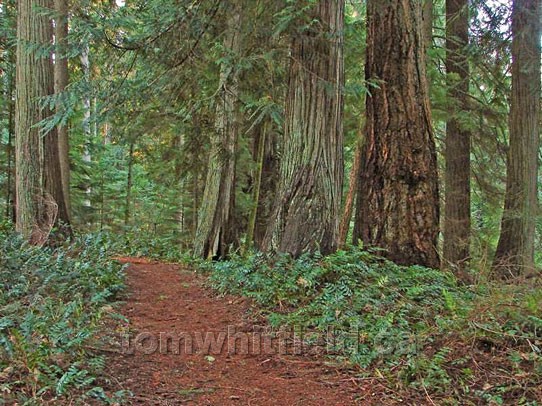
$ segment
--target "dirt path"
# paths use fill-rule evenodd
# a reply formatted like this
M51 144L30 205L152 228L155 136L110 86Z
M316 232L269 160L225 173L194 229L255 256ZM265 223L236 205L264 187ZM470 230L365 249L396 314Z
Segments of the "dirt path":
M131 391L134 395L129 402L144 405L171 405L184 404L207 405L320 405L379 404L367 391L336 369L325 364L325 359L296 355L273 354L263 343L259 349L249 346L247 355L243 337L260 338L254 325L249 318L249 305L245 300L234 297L219 297L204 285L204 278L176 265L153 263L140 260L129 260L130 265L127 271L128 298L121 312L130 320L131 341L124 341L124 354L116 354L109 357L108 375L117 382L118 387ZM181 340L180 353L174 354L175 346L164 347L165 337L159 339L161 332L171 334L188 333L193 345L184 346L189 339ZM226 339L220 350L212 347L207 352L202 344L206 334L220 343L221 337L227 337L228 327L234 339Z

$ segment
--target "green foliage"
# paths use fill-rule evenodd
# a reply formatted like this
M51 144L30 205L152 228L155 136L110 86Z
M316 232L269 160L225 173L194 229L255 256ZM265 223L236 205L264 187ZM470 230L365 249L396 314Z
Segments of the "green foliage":
M245 258L237 256L226 262L200 263L200 267L210 272L211 285L221 292L240 294L251 298L264 310L272 327L287 326L324 337L330 330L333 334L332 354L349 363L363 368L365 377L377 375L395 387L399 386L406 391L417 387L443 399L481 398L481 394L471 391L473 387L499 388L501 398L506 399L515 396L514 382L521 378L525 388L524 399L535 399L540 395L536 381L542 378L540 366L542 337L540 300L542 291L521 286L514 289L489 286L468 287L459 285L452 274L416 266L402 267L355 247L324 258L318 255L306 255L296 260L283 256L271 259L262 254L253 254ZM523 370L515 372L510 356L521 352ZM486 345L500 349L499 353L472 350L474 345L484 349ZM501 363L498 368L491 364L498 358Z
M86 399L98 396L108 399L97 384L96 377L104 367L104 357L94 355L86 348L94 340L102 319L112 311L110 303L123 286L122 267L110 259L110 243L101 235L80 237L69 246L54 250L32 247L6 229L0 228L0 390L12 400L21 403L35 404L46 400Z
M120 255L132 257L143 257L172 262L181 262L188 254L182 251L178 244L178 236L175 232L168 235L163 234L159 235L155 232L143 232L138 226L125 231L123 235L115 237L115 251Z
M235 258L228 262L213 264L212 283L218 290L246 294L271 311L279 303L279 311L270 314L270 319L277 324L286 324L324 332L331 328L335 333L349 340L352 332L361 333L361 341L348 343L346 354L352 362L365 366L383 363L396 363L401 356L416 356L421 345L432 341L432 332L437 326L437 315L452 320L458 311L457 307L450 304L466 300L466 293L459 290L452 275L421 267L401 267L365 251L354 248L348 251L340 251L326 258L306 255L295 261L283 255L270 265L262 254L257 254L246 260Z

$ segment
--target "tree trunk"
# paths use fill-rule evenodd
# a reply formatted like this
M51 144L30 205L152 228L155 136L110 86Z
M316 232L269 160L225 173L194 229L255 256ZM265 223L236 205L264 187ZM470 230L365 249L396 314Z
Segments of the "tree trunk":
M273 207L278 179L279 165L277 154L277 144L278 134L272 127L271 123L267 122L259 136L257 145L258 149L263 142L263 155L261 165L261 180L258 197L256 215L254 229L254 237L253 241L256 248L260 250L264 250L264 242L266 231L269 225L270 217L273 211Z
M39 10L50 6L49 0L20 0L18 5L16 88L16 114L15 118L16 152L16 229L33 244L44 244L47 240L52 227L57 224L58 219L65 220L64 201L61 186L59 191L56 186L60 184L60 178L58 156L58 140L55 128L43 136L37 125L52 113L48 108L40 109L40 100L54 93L53 65L51 56L40 57L36 45L50 44L52 39L52 21Z
M70 219L67 199L65 193L66 188L69 195L69 185L65 184L65 176L69 176L69 164L67 160L67 132L64 133L65 138L61 142L59 129L55 128L43 137L44 153L44 169L43 173L44 177L43 184L47 201L48 195L52 197L57 207L57 216L55 225L63 238L71 235ZM53 94L57 91L56 87L58 76L57 69L53 64L51 59L46 76L47 88L48 94ZM55 29L55 35L63 36L67 35L67 22L62 22L57 18L56 24L61 26ZM55 2L48 0L48 7L57 7L57 2L64 0L55 0ZM53 41L52 21L50 21L50 29L49 42ZM59 58L59 64L68 63L64 58ZM56 38L58 44L62 48L62 38ZM66 5L58 11L64 11L67 15ZM62 165L68 165L64 169L68 172L63 174ZM67 80L67 65L66 67L65 76L62 80ZM60 32L66 29L66 32ZM65 158L62 154L66 154ZM59 49L57 46L57 53Z
M349 231L353 211L356 192L358 187L359 173L361 166L362 142L360 135L355 151L353 164L350 173L349 182L349 186L343 211L343 215L339 227L339 249L345 246Z
M55 128L43 137L43 162L44 166L43 171L43 183L45 200L48 204L49 199L52 198L56 208L57 215L54 224L63 237L71 236L70 218L64 196L61 171L60 158L60 154L58 134ZM53 72L51 69L51 80ZM53 91L53 86L50 90Z
M85 95L83 99L83 117L82 126L84 137L83 155L82 158L83 162L90 166L92 159L90 152L90 147L92 144L93 140L91 132L91 101L89 95ZM91 78L90 63L89 55L90 51L88 44L84 44L82 52L80 57L84 78L85 81L90 82ZM92 210L92 204L91 197L92 191L90 185L90 179L87 179L88 183L83 186L85 190L85 197L83 201L83 206L89 215ZM107 142L107 133L104 137L104 143Z
M439 231L439 204L437 164L426 81L425 50L422 32L421 3L417 1L367 0L367 40L366 81L377 82L378 88L372 89L366 100L366 140L363 147L361 175L358 191L354 243L360 238L366 245L385 249L385 256L399 264L410 265L415 264L438 268L437 238Z
M37 98L47 95L47 88L41 83L36 79L44 79L36 73L48 70L49 59L38 58L35 52L31 52L27 49L30 44L43 43L49 41L49 33L48 29L50 22L46 17L33 16L33 7L38 4L45 8L47 0L22 0L18 3L17 26L16 85L15 149L16 153L16 230L32 242L39 243L43 240L41 233L42 216L41 212L42 170L43 151L39 131L35 125L42 120L43 111L39 109Z
M515 0L513 4L512 17L512 85L510 117L510 142L507 160L507 178L505 203L500 236L494 262L495 267L502 277L515 276L533 271L534 266L534 250L535 220L538 214L537 186L539 142L540 96L541 89L540 40L541 29L540 25L541 5L539 0Z
M432 44L433 24L433 0L424 0L422 13L423 27L423 34L426 51L430 49Z
M134 142L132 141L129 146L128 165L127 177L126 182L126 198L125 202L124 223L125 227L128 227L130 223L131 213L131 207L133 179L134 150Z
M259 205L263 171L267 132L267 122L264 122L258 140L255 157L256 161L256 169L254 177L254 181L252 197L252 202L253 206L249 216L247 235L244 250L246 251L250 249L254 246L254 238L256 227L256 223Z
M14 213L14 192L13 177L14 173L13 168L13 146L15 126L15 104L14 100L15 84L15 77L14 73L15 67L15 55L12 50L8 50L8 59L10 67L7 71L7 76L6 97L8 101L8 140L6 148L7 169L6 194L6 208L5 215L6 219L10 219L15 222ZM8 13L7 4L3 12Z
M203 161L200 165L194 166L191 171L191 189L192 203L190 219L190 235L193 242L195 240L197 232L199 208L200 208L200 197L202 186L202 174L207 172ZM192 140L201 140L203 137L200 117L200 113L196 111L192 116L192 127L191 129L193 136ZM196 162L198 158L197 155L202 145L198 145L195 149L190 149L189 157L192 161ZM193 93L196 94L197 91Z
M289 85L286 103L285 118L284 150L280 161L280 175L274 210L264 244L267 249L298 256L305 252L318 250L325 255L337 249L342 190L343 170L343 129L342 125L344 72L343 55L344 2L340 0L323 0L314 4L308 16L312 26L304 31L295 33L291 41L290 56Z
M235 61L225 61L222 66L220 76L219 92L220 98L217 104L215 124L215 133L212 137L210 159L198 223L194 247L194 256L208 258L223 258L227 255L229 246L235 242L233 214L235 203L235 171L238 130L238 74ZM234 58L240 54L241 46L241 11L238 4L234 4L231 9L224 43L224 47Z
M193 175L193 182L192 186L193 190L193 196L192 219L192 237L195 241L197 233L198 217L200 205L199 198L200 192L199 194L200 186L200 175L197 171Z
M181 157L182 150L185 143L184 135L180 133L173 138L172 148L174 151L174 162L175 180L178 187L178 197L179 195L177 214L178 230L182 242L182 238L185 234L186 228L186 219L185 208L186 204L185 200L186 188L186 179L182 172ZM184 250L184 244L181 244L179 249Z
M450 268L462 277L470 255L471 212L470 207L470 161L471 139L470 131L462 126L461 121L468 109L469 77L469 67L466 51L469 39L469 13L468 0L446 0L446 66L448 86L449 110L449 117L446 127L445 152L446 167L445 174L445 201L443 259L445 268Z
M54 0L56 17L55 22L55 39L56 43L55 54L55 68L54 72L55 80L55 93L59 94L65 91L69 81L68 64L68 60L65 56L66 44L68 32L68 11L67 0ZM58 133L60 164L62 187L68 213L71 211L70 186L69 140L68 135L68 125L59 125L57 129ZM58 106L57 109L62 109L62 106Z

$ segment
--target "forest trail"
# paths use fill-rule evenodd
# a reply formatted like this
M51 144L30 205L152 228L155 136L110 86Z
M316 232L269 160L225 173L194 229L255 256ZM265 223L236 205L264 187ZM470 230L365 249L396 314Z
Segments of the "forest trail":
M355 380L338 369L325 363L326 359L305 355L282 355L263 349L257 353L249 346L250 354L243 353L243 334L251 339L255 337L255 324L250 318L250 304L246 299L230 296L220 297L205 285L205 278L178 265L157 263L139 259L124 259L130 264L127 270L127 298L120 312L130 320L130 341L125 340L124 351L128 349L127 342L132 344L133 354L124 353L108 356L107 373L119 389L130 390L134 396L127 399L131 404L150 405L178 405L182 404L205 405L321 405L382 404L382 399L374 396L375 387L368 382ZM161 353L159 347L161 332L172 334L187 333L193 338L192 353L183 346L177 355L171 347ZM198 333L204 340L206 332L219 341L227 335L228 330L241 333L236 341L226 339L225 343L206 352L198 339ZM235 351L228 350L235 344Z

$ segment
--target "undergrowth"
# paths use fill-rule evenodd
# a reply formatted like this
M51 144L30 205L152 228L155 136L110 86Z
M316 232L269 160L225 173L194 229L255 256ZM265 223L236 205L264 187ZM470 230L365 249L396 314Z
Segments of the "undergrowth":
M363 378L371 378L387 389L389 399L382 399L382 403L405 400L444 404L512 404L535 405L542 397L542 368L541 364L542 332L542 289L532 281L527 285L496 285L460 286L452 274L417 266L401 267L356 247L326 257L306 255L296 260L283 256L270 259L262 254L253 254L247 257L234 256L228 261L199 264L209 271L212 285L221 292L243 295L252 298L267 316L269 323L275 327L289 327L323 336L332 330L335 346L331 353L357 370ZM303 334L309 340L315 334Z
M114 402L98 384L97 379L105 364L105 357L96 355L89 347L99 330L101 321L112 312L111 302L123 286L122 265L110 260L108 241L99 235L80 237L67 247L52 249L31 247L4 226L0 234L0 397L10 404L79 403L92 399L108 402Z
M172 262L183 262L190 256L181 250L177 236L173 234L158 236L152 233L149 233L135 227L126 229L124 233L110 236L110 240L114 242L114 246L115 252L119 255L131 257L143 257L151 259Z

